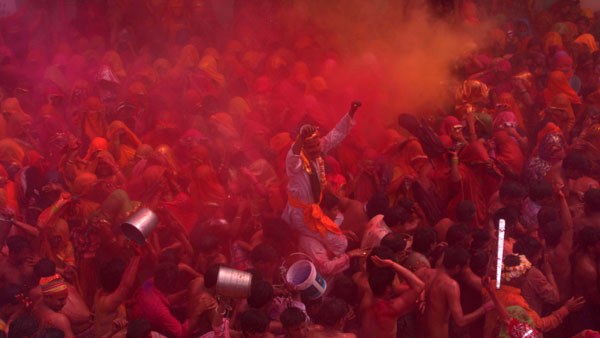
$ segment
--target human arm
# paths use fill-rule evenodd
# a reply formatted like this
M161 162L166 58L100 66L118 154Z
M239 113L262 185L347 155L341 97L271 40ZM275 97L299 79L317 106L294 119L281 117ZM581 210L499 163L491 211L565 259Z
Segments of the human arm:
M54 327L61 330L64 334L64 338L75 338L75 336L72 330L71 325L69 320L64 314L60 313L56 313L51 315L53 316L52 321L53 327Z
M536 294L545 302L554 305L560 302L560 296L558 288L554 276L551 266L546 255L544 255L542 269L543 274L538 272L532 277L535 277L531 281L535 289ZM531 272L535 272L532 269Z
M352 252L331 258L330 258L328 253L324 246L316 239L306 236L302 236L299 241L299 249L313 259L318 271L322 274L328 276L344 271L350 267L350 256Z
M470 324L482 316L488 311L494 307L493 303L486 303L474 311L468 314L464 314L460 302L460 289L457 282L453 280L451 280L443 286L446 289L445 292L451 315L456 324L460 327L464 327Z
M23 231L29 235L33 237L39 237L40 233L40 230L36 227L26 223L20 221L14 220L12 222L15 226Z
M574 225L571 213L566 199L562 189L564 185L557 182L553 182L553 187L556 196L560 205L560 215L563 228L559 244L557 245L557 249L566 257L571 254L573 245Z
M490 298L494 305L495 309L498 313L501 322L507 325L510 323L512 317L504 305L501 304L496 294L492 289L490 279L487 275L481 280L481 284L484 290L486 290Z
M553 312L549 315L545 317L539 317L535 312L531 311L530 314L537 330L541 332L547 332L559 326L563 321L566 316L571 313L578 311L585 303L583 297L576 298L572 297L564 305L557 310Z
M127 298L134 284L138 269L141 258L139 254L138 254L131 259L122 276L119 285L116 290L107 296L106 301L107 306L110 306L111 309L116 310Z
M332 149L341 143L348 134L355 123L353 118L356 111L361 105L360 101L353 101L350 108L349 113L345 115L329 133L321 139L321 146L322 152L326 154Z
M37 228L43 229L49 224L51 224L56 221L61 214L64 208L67 204L71 202L71 194L67 192L62 192L58 200L53 204L42 212L38 218Z

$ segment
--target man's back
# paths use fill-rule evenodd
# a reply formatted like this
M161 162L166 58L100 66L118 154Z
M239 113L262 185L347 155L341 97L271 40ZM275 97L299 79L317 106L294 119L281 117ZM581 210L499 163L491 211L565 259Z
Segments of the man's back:
M372 337L391 338L396 337L397 331L397 321L400 314L393 310L392 299L390 300L380 299L373 296L372 292L370 290L365 293L360 306L361 310L361 325L359 335L362 338Z
M422 272L421 278L426 283L425 294L425 299L426 303L424 317L424 321L420 324L424 325L422 328L429 338L443 338L448 337L448 324L450 316L450 312L447 298L449 287L458 287L458 284L446 274L436 269L429 269Z

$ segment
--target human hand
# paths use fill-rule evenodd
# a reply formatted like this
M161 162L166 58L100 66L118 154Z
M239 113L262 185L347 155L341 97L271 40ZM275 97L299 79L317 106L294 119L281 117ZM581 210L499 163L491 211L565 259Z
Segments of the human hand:
M353 231L349 230L345 230L341 232L350 240L355 242L359 242L359 239L357 235Z
M488 301L488 302L482 305L483 311L486 312L490 311L491 310L495 307L493 302L492 301Z
M358 248L360 249L356 249L346 252L346 254L351 258L356 258L365 257L367 254L366 250L362 249Z
M482 287L487 290L490 291L491 289L491 278L488 276L484 276L481 280Z
M354 115L358 108L362 106L362 105L361 101L357 100L353 100L355 101L352 101L349 113L351 117L354 117Z
M576 298L572 296L569 300L568 299L564 305L564 306L568 311L570 314L579 310L584 306L586 301L584 297L580 297Z
M565 187L564 183L557 180L554 180L552 184L552 187L555 194L558 198L565 198L565 196L563 191L564 185Z
M128 321L125 319L127 318L117 318L113 320L113 332L115 332L115 333L122 330L126 328L128 324Z
M382 259L376 256L371 256L371 259L375 266L378 267L383 267L383 268L387 267L391 267L395 264L392 260L388 259Z
M310 124L306 124L302 126L300 130L300 137L301 135L302 139L305 139L311 136L316 132L318 131L318 128L315 126Z

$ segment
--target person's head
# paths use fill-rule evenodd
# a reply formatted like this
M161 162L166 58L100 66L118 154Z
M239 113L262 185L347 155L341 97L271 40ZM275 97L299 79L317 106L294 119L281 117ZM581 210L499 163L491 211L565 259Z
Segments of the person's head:
M380 214L384 215L389 208L389 201L386 195L382 193L376 193L371 197L367 203L366 208L367 217L370 219Z
M469 262L469 266L473 272L477 275L481 277L485 275L489 260L489 255L487 251L481 250L476 250L472 252L471 257Z
M563 229L562 222L558 219L547 222L540 226L539 233L540 231L540 236L544 239L546 246L552 248L556 247L559 243L562 235L562 227Z
M499 223L501 219L505 219L505 229L507 237L515 238L517 232L517 228L519 228L520 224L518 219L519 213L518 209L510 207L506 207L500 209L494 213L493 218L495 229L498 230L499 228Z
M542 206L538 212L537 217L539 227L542 228L548 223L552 221L555 221L559 219L558 213L557 213L556 209L550 206Z
M139 318L130 322L127 327L126 338L148 338L151 333L151 325L148 319L143 318Z
M279 260L279 255L274 247L269 244L265 243L261 243L252 250L250 254L250 259L252 263L257 269L263 277L267 279L272 278L275 271L278 266Z
M371 259L372 256L376 256L382 259L389 259L395 261L396 261L396 255L394 251L388 247L384 246L378 246L374 248L373 248L367 257L366 262L366 271L368 272L372 270L375 266Z
M472 224L474 222L477 210L475 205L472 201L468 200L464 200L459 202L456 208L456 218L457 222L468 224Z
M384 213L384 221L388 227L393 228L403 225L410 220L411 215L411 211L401 206L397 206L389 209Z
M206 271L204 275L204 286L208 289L212 289L216 286L218 278L219 270L221 266L221 264L214 264L210 266L209 266Z
M586 215L590 215L599 211L600 211L600 189L590 189L585 192L584 197L584 207Z
M590 164L588 158L581 153L572 151L567 154L562 163L562 168L564 169L566 177L569 179L577 179L583 176L588 176L590 169Z
M521 287L525 280L525 275L527 271L531 268L531 264L524 255L508 255L503 258L502 279L502 283L515 287Z
M553 195L553 190L551 184L543 180L539 180L531 183L529 190L529 198L533 201L540 205L547 205L551 204Z
M332 289L330 293L331 296L342 299L349 305L354 305L356 302L356 296L358 292L357 287L353 280L349 277L345 275L341 274L334 278L332 285Z
M288 337L293 338L306 338L308 334L308 327L306 321L306 316L304 312L300 309L296 307L289 307L283 311L280 316L280 321Z
M527 194L525 187L521 184L515 181L506 181L501 187L499 191L499 195L501 203L505 206L520 207L523 200Z
M220 252L220 243L218 237L212 234L208 234L204 233L204 236L198 239L197 247L202 254L206 257L212 257Z
M126 266L125 262L119 258L115 258L104 264L100 270L99 278L102 289L107 292L111 293L115 291L119 285L123 274L125 270Z
M11 322L9 326L8 334L8 338L32 338L38 330L39 325L37 320L33 317L28 315L23 315L18 317Z
M578 249L585 251L594 255L600 255L600 229L589 226L586 226L579 232L578 237Z
M53 311L58 312L63 308L66 302L68 296L68 292L67 285L64 279L60 275L56 274L49 277L43 277L40 281L40 285L45 305Z
M542 252L542 246L540 242L536 239L531 237L523 237L518 240L514 245L513 252L517 254L523 255L535 266L539 266L541 263L543 253Z
M320 157L322 153L321 144L321 140L317 129L313 134L308 137L304 138L303 150L306 155L309 159L314 160Z
M35 338L64 338L65 335L63 331L57 328L44 328L42 329L36 333Z
M241 327L242 332L246 337L250 337L255 338L264 337L268 327L269 323L269 319L265 313L259 310L255 309L250 309L243 312L240 317Z
M47 258L41 258L34 266L34 275L38 280L44 277L49 277L55 274L56 272L56 267L55 263L51 260Z
M321 209L322 209L324 214L332 220L335 220L339 211L339 206L340 200L333 194L329 192L323 192L322 197L320 204Z
M11 315L20 309L19 308L24 304L20 301L19 296L23 294L23 291L19 285L11 283L4 285L0 290L0 315L4 318Z
M472 233L472 237L473 241L472 241L470 249L473 250L481 250L479 249L486 251L488 250L488 245L491 239L490 233L487 230L483 229L475 229Z
M326 328L342 330L345 324L349 312L349 308L345 301L341 299L337 298L326 298L323 302L319 311L316 318L316 322Z
M425 255L428 254L431 249L435 246L437 238L437 234L435 230L431 227L421 227L416 230L413 238L413 242L412 247L413 251L415 251Z
M392 268L386 268L376 267L369 272L368 281L371 290L376 297L387 298L391 293L396 274Z
M258 279L253 279L252 281L250 293L249 297L247 299L248 306L251 308L260 309L269 304L273 298L273 288L271 284L265 281Z
M456 246L461 247L467 249L469 248L471 244L472 238L469 226L463 223L454 223L448 230L446 234L446 241L450 247Z
M397 257L403 253L406 248L407 244L405 239L399 234L394 232L391 232L384 236L381 241L380 245L389 248L395 253Z
M179 270L177 265L172 263L163 263L159 264L154 274L154 286L160 291L166 294L172 293L177 285Z
M29 241L25 238L19 235L15 235L7 238L6 240L6 244L9 250L9 257L12 262L16 264L23 264L30 253L31 248Z
M452 277L456 276L463 268L469 264L470 256L466 249L459 247L449 247L444 253L443 265L449 275Z

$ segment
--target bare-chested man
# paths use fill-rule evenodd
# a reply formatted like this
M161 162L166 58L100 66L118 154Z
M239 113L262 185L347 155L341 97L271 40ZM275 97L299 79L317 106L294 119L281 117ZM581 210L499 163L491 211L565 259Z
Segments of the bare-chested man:
M35 286L33 270L33 267L37 261L32 254L30 243L24 237L17 235L8 238L6 241L9 251L9 255L0 259L0 284L6 284L11 283L19 285L25 290L28 290Z
M354 338L357 336L352 333L344 333L343 331L347 320L351 318L352 314L346 302L337 298L330 298L325 299L316 317L317 322L319 325L314 327L309 330L308 335L309 338Z
M369 272L368 280L370 288L370 292L366 292L361 301L360 307L361 317L361 326L360 337L396 337L397 331L397 319L416 309L417 300L425 285L420 279L409 270L389 259L382 259L376 256L371 256L371 260L377 267ZM396 274L408 283L409 289L403 292L398 296L394 296L394 285L397 280Z
M485 313L493 308L493 303L486 303L481 307L469 314L463 314L462 308L460 302L460 291L459 286L455 279L468 264L469 260L469 254L465 249L457 247L447 248L444 255L443 266L437 269L423 269L417 272L418 276L426 283L425 292L425 299L426 301L425 312L420 324L422 332L426 332L425 337L432 338L445 338L449 336L448 328L449 324L450 316L459 327L463 327L482 317Z
M39 285L42 287L43 300L35 305L33 309L33 313L42 328L47 327L51 327L59 329L63 331L66 338L73 338L75 337L72 330L70 321L67 316L60 312L66 303L67 302L68 292L67 286L63 278L60 275L56 274L54 276L42 278Z
M576 232L582 229L583 227L588 226L594 227L600 230L600 189L590 189L584 193L584 205L585 215L581 217L575 218L574 223Z

